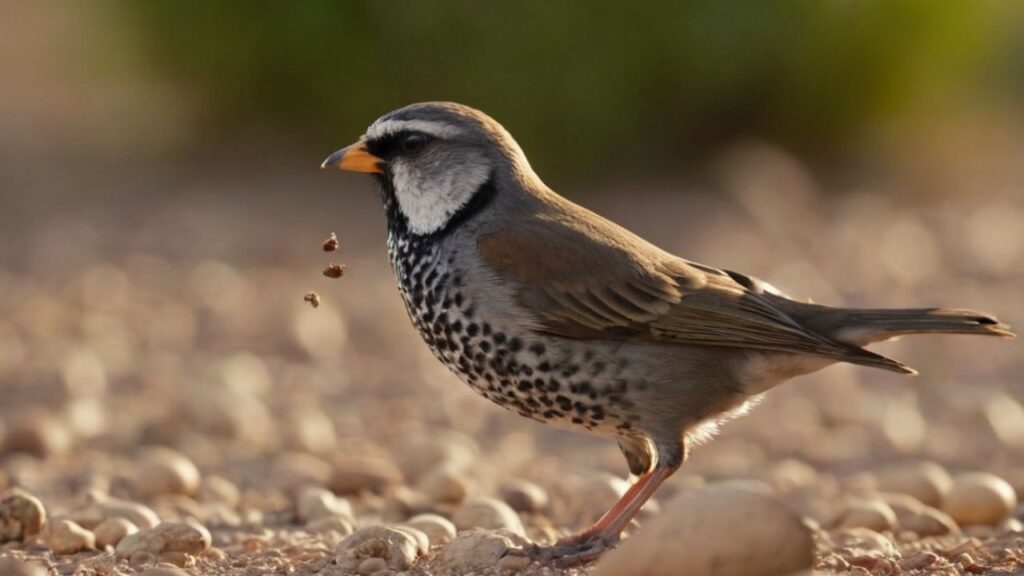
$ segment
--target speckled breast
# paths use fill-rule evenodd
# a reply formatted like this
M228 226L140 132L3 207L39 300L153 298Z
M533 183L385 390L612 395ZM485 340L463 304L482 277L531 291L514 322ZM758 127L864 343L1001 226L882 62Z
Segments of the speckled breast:
M529 333L521 334L483 318L478 305L466 292L463 276L450 255L442 254L438 245L423 245L410 238L388 235L389 254L410 319L437 358L479 393L497 404L531 419L604 433L624 433L631 428L630 402L625 397L627 383L620 376L625 363L597 359L597 352L587 346L575 351L552 345L551 339Z

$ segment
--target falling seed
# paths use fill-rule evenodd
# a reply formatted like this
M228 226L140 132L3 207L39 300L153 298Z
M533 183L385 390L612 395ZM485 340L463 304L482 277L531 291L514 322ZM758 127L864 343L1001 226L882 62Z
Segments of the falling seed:
M323 242L322 247L325 252L331 252L336 251L339 247L339 243L336 234L332 232L327 239Z
M323 271L323 275L329 278L336 279L342 277L345 271L345 266L331 263Z
M309 292L303 297L304 301L308 302L314 308L318 308L320 304L320 297L314 292Z

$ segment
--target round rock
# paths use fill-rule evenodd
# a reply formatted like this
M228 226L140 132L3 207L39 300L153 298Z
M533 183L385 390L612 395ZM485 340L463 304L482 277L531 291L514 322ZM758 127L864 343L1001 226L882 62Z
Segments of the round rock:
M519 548L530 545L521 535L500 529L494 530L473 529L461 533L439 552L433 566L441 573L464 574L493 570L499 563L506 551L511 548Z
M136 490L141 496L148 498L168 494L175 494L192 495L198 491L200 484L200 474L198 469L190 459L177 451L161 447L154 447L146 450L140 459L138 475L136 479Z
M307 523L326 517L339 517L349 519L353 519L353 512L350 504L346 499L338 497L328 490L317 487L306 487L298 494L296 509L298 517L302 522Z
M538 512L548 507L549 497L547 493L541 486L525 480L515 479L504 482L500 490L501 498L516 511L529 513Z
M50 523L45 531L43 540L45 545L56 554L63 555L74 554L83 550L95 548L95 536L88 530L69 520L61 519Z
M452 521L459 531L474 528L504 529L521 536L525 536L525 530L519 516L508 504L496 499L484 497L477 497L466 501L452 514Z
M116 553L119 558L131 557L136 554L142 552L158 555L167 552L182 552L190 554L198 554L209 548L211 543L211 534L203 527L189 523L180 523L164 522L153 528L143 530L127 536L120 541L116 548Z
M138 532L138 527L130 521L121 517L111 517L104 520L93 529L96 539L96 544L102 548L107 546L116 547L119 542L127 536Z
M418 557L420 545L416 538L409 532L385 526L367 526L354 532L339 543L335 549L335 558L341 570L356 571L361 563L368 558L382 558L389 568L399 570L409 569Z
M952 486L952 480L949 474L942 466L930 461L919 461L900 464L877 471L874 475L879 491L905 494L913 497L921 502L930 506L938 506Z
M748 490L718 487L682 492L667 503L662 513L643 526L643 534L629 539L600 559L594 571L595 576L611 576L643 574L650 576L674 576L680 574L714 574L718 576L772 576L810 569L814 560L814 543L811 532L797 516L775 497Z
M858 499L850 502L841 517L837 525L840 528L867 528L879 532L892 530L897 520L896 514L890 506L884 502L873 500L862 500Z
M1011 485L1000 477L984 472L959 474L954 480L953 484L942 505L943 511L950 515L961 526L979 525L994 526L1010 515L1017 505L1017 496Z
M456 537L457 531L456 526L449 520L439 515L427 513L415 516L406 522L406 524L424 533L427 537L431 546L439 546L444 545L450 542Z
M41 532L46 523L46 512L41 502L34 496L23 490L15 488L4 493L0 498L0 544L10 541L22 541Z

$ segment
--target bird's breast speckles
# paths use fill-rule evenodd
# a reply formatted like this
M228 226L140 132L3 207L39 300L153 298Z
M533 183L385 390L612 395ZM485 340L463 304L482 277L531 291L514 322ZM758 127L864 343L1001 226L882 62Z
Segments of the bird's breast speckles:
M627 396L628 389L642 383L626 382L625 371L628 365L624 359L605 358L586 345L571 347L559 345L556 340L495 322L485 316L480 305L466 288L466 277L455 263L453 255L443 254L438 244L421 242L414 236L389 234L388 245L392 264L410 319L436 357L479 393L497 404L531 419L604 433L629 433L635 419L632 405Z

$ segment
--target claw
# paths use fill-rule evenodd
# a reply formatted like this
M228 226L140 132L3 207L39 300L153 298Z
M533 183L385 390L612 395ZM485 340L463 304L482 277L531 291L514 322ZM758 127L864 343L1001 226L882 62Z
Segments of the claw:
M578 536L562 540L551 546L540 546L536 544L531 544L522 548L509 548L503 552L502 557L509 556L525 556L542 565L554 566L560 568L565 568L577 566L589 563L595 560L605 551L614 547L614 543L610 542L598 535L583 534Z

